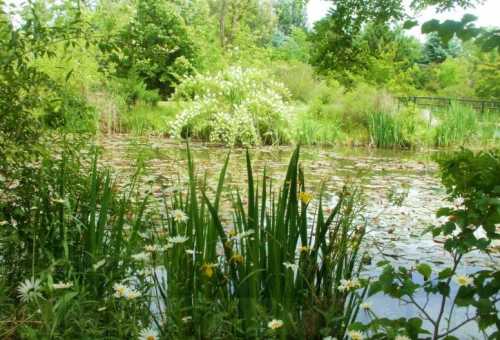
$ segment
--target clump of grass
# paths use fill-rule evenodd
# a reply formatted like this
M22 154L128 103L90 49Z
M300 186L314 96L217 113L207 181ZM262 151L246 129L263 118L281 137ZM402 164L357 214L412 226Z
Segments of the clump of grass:
M479 132L479 125L477 119L477 114L470 108L458 105L452 105L448 110L441 113L440 118L440 124L435 128L434 143L437 146L447 146L467 143L471 143L471 138L477 137Z
M148 135L158 135L163 136L168 135L170 123L174 120L176 115L180 110L179 104L174 102L159 102L158 104L154 105L139 103L134 106L129 110L125 112L121 115L121 127L126 132L131 132L132 134L141 136Z
M381 148L400 147L405 147L408 143L405 137L401 123L392 114L384 112L375 112L369 116L369 133L371 144Z

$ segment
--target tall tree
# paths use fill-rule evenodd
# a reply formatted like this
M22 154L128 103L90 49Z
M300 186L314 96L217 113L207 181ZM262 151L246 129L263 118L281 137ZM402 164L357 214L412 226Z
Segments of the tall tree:
M304 28L306 27L307 15L307 6L308 0L278 0L274 5L275 10L277 14L278 20L278 29L286 35L290 35L294 27Z
M364 25L371 23L380 26L402 19L404 16L404 9L400 0L332 0L333 5L328 16L316 23L314 30L311 36L312 47L311 52L311 61L320 71L327 72L333 72L340 80L345 80L350 72L354 72L365 64L365 60L361 47L356 43L356 38L361 31Z
M134 74L143 79L148 89L157 89L164 98L173 91L174 84L183 76L192 72L196 54L193 44L188 34L186 26L183 20L177 13L173 5L160 0L138 0L136 14L124 28L119 33L117 37L101 45L107 56L106 61L113 64L116 68L116 76L121 77L128 77Z

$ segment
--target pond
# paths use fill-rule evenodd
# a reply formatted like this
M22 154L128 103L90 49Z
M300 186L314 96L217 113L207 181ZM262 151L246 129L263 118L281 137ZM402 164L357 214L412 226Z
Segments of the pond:
M440 183L436 165L432 160L433 151L422 152L360 148L302 147L301 152L301 161L305 174L308 191L319 192L321 184L325 185L326 198L325 205L333 207L336 199L336 193L346 182L361 186L365 197L363 213L359 220L367 225L365 249L374 260L365 269L367 274L375 274L378 269L375 264L382 259L387 260L398 266L414 267L420 261L428 263L437 271L451 264L451 260L443 248L443 240L433 239L431 234L424 232L429 226L440 222L435 216L436 209L453 203L447 202L444 188ZM104 138L100 142L104 150L104 162L114 168L119 176L126 178L130 176L138 162L144 166L146 173L146 181L152 184L152 190L159 195L162 187L168 187L187 180L186 144L163 138L136 138L118 135ZM268 176L272 177L276 186L282 183L293 146L273 146L251 149L255 177L259 176L265 167ZM205 173L209 185L214 187L228 150L219 146L193 143L191 147L197 172L202 177ZM245 149L233 149L231 155L226 183L228 187L244 190L246 182ZM482 268L498 268L500 264L500 255L497 247L491 256L477 253L469 253L464 260L461 273L472 272ZM391 317L416 315L416 311L406 306L397 305L398 301L375 295L372 299L375 312ZM474 327L464 328L462 335L478 334ZM436 304L440 301L431 300L429 306ZM231 221L229 213L225 221Z

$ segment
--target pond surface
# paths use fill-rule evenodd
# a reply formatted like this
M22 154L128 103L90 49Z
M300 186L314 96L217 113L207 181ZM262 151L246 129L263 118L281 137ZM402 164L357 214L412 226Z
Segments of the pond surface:
M367 266L366 274L374 274L377 270L376 263L383 258L399 266L413 267L419 262L429 263L435 271L451 265L451 259L443 248L443 240L433 239L431 233L424 233L427 227L440 222L435 216L436 209L452 204L446 200L445 191L439 180L436 165L432 160L432 151L420 152L393 150L379 150L364 148L348 148L302 147L301 152L301 163L303 167L308 191L317 192L324 183L327 195L323 205L333 207L337 198L336 194L345 183L355 183L363 189L366 204L360 220L367 222L365 249L373 258L372 264ZM114 168L119 176L128 177L132 174L138 162L146 168L146 180L150 182L154 193L161 194L161 188L176 186L180 182L188 182L185 144L162 138L134 138L127 136L104 137L100 142L104 149L104 162ZM282 183L293 147L274 146L251 149L255 177L261 176L264 167L276 187ZM194 143L191 147L198 176L206 175L209 186L214 188L228 150L223 147ZM233 149L225 183L229 189L238 188L244 191L246 183L245 149ZM470 253L464 259L460 273L467 273L487 268L491 269L500 267L500 255L497 248L490 257L479 253ZM398 301L382 296L373 296L372 300L375 313L391 317L417 315L412 307L399 305ZM460 334L467 337L478 336L478 330L470 324ZM440 302L432 298L429 307ZM228 210L225 220L229 223L231 218Z
M360 148L349 148L301 147L301 163L304 169L308 190L314 193L324 184L327 200L324 205L334 207L337 193L345 183L353 183L362 187L365 198L363 217L367 223L366 249L374 256L373 266L382 258L401 265L410 266L419 261L429 262L437 269L447 266L450 262L442 246L442 240L432 238L430 234L424 232L428 226L440 222L435 216L437 208L452 204L446 200L445 192L437 175L437 166L432 160L432 151L422 152ZM133 172L138 161L146 168L146 179L153 183L153 191L160 194L160 187L176 186L180 182L187 182L186 144L163 138L136 138L118 135L100 140L104 150L105 163L113 167L121 177L129 177ZM251 150L255 178L259 178L264 167L276 186L282 183L293 147L258 147ZM198 175L206 175L209 184L214 188L228 150L220 147L194 143L191 147ZM226 179L226 187L244 190L246 185L245 149L233 149ZM496 252L490 257L476 253L469 254L464 260L466 271L481 268L498 268L500 264L500 254ZM399 198L403 203L393 202Z

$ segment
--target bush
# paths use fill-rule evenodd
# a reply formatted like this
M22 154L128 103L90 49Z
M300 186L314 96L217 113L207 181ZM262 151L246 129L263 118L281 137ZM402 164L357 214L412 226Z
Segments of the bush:
M273 81L267 72L254 69L245 69L237 67L231 67L214 75L199 75L186 78L177 88L174 94L173 99L187 102L185 108L176 118L171 127L171 135L178 138L192 137L214 142L219 142L229 145L251 145L281 143L287 141L285 117L289 110L287 104L289 96L289 92L283 84Z
M285 85L289 90L293 99L308 102L312 97L316 87L321 86L322 83L316 79L313 68L307 64L299 62L294 62L292 63L279 63L273 64L273 72L277 79Z

